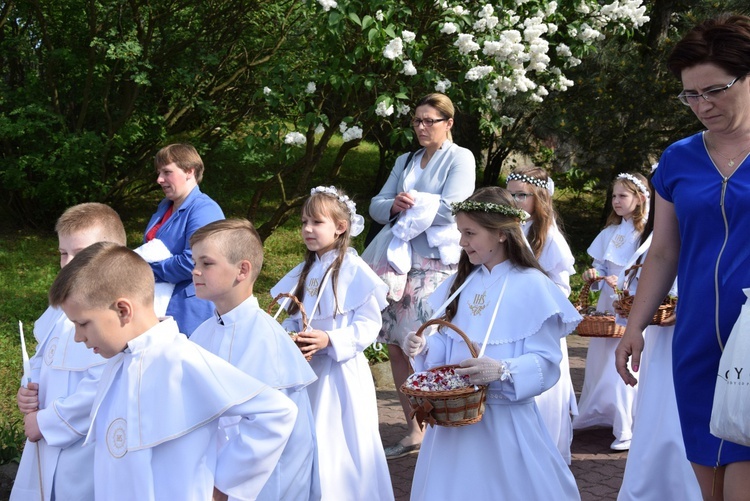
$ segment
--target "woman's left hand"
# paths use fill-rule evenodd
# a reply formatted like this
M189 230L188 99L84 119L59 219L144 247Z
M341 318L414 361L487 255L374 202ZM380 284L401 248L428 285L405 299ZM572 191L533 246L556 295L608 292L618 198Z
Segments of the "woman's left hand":
M309 331L299 332L297 335L297 343L304 345L299 348L305 356L311 356L320 350L330 346L330 339L327 333L321 330L314 329Z

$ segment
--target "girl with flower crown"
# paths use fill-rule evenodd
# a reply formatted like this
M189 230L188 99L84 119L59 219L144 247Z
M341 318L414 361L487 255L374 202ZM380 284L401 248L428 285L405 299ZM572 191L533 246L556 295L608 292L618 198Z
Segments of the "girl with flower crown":
M553 205L552 196L554 189L553 180L544 169L532 166L514 170L506 179L508 189L517 207L526 211L530 216L521 226L531 248L541 267L558 286L567 297L571 291L569 276L575 273L573 255L565 238L558 226L558 217ZM578 413L575 394L570 373L568 353L566 338L562 336L560 343L563 357L560 366L560 379L554 387L535 398L538 407L549 432L567 464L571 463L571 446L573 435L571 416Z
M382 324L381 311L386 305L386 286L349 245L351 236L356 236L364 229L363 218L356 213L356 205L339 188L319 186L311 190L311 195L302 208L302 237L307 248L305 261L293 269L271 289L272 296L292 292L303 305L308 318L309 326L302 325L301 313L294 303L287 309L291 316L283 322L287 330L297 332L302 352L312 356L310 363L318 378L308 389L316 426L322 499L348 499L393 500L390 477L379 433L375 389L368 363L363 352L376 338Z
M605 227L586 251L594 259L592 268L586 270L582 275L583 280L591 284L591 290L601 290L596 311L614 314L613 303L617 298L614 289L617 283L617 278L637 248L647 219L650 195L646 178L640 174L621 173L615 179L612 190L612 209ZM624 385L615 368L615 351L619 342L619 338L591 338L588 347L584 383L578 405L579 414L573 420L574 430L598 426L612 426L615 439L610 448L618 451L629 450L632 435L633 413L636 388ZM602 275L604 280L597 282L593 280Z
M485 409L481 422L460 427L435 426L427 429L416 465L411 494L413 500L455 499L570 500L580 499L574 478L546 430L534 398L554 385L559 378L562 355L559 340L573 330L581 318L563 293L543 272L524 239L521 222L528 214L515 207L509 192L498 186L478 189L466 202L454 203L452 207L461 236L462 251L456 274L442 283L429 299L437 314L444 310L444 318L465 332L479 348L480 356L473 359L464 339L446 327L426 338L410 332L405 341L405 351L414 358L415 369L422 370L447 364L459 364L456 374L467 376L470 384L488 385Z

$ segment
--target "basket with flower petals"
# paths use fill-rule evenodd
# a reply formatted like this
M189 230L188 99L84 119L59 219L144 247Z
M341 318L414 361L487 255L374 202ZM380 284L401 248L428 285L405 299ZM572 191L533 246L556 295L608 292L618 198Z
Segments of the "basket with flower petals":
M666 319L674 315L676 309L677 297L667 295L659 306L650 321L650 325L662 325ZM630 312L634 303L635 295L631 295L627 290L622 290L619 294L618 314L624 318L628 318ZM636 264L626 270L624 274L628 277L639 268L643 265Z
M456 365L444 365L422 372L413 373L401 387L400 391L408 397L412 407L412 417L416 417L418 422L450 427L457 427L475 423L481 421L484 410L487 386L470 385L468 376L461 376L455 373ZM464 332L454 325L442 319L433 319L422 325L416 334L422 336L425 329L433 325L438 325L452 329L464 339L473 357L478 356L475 346Z
M580 292L576 308L583 318L576 328L577 335L587 337L605 337L620 338L624 333L624 327L616 324L614 314L607 312L598 312L595 307L589 306L589 292L591 284L596 281L603 280L605 277L597 277L593 280L585 283Z
M308 327L308 318L305 311L304 306L292 293L279 293L269 305L267 309L267 313L271 314L273 307L278 304L282 298L287 298L296 304L300 313L302 321L302 332ZM304 347L308 345L298 341L298 332L287 332L291 338L300 349ZM303 353L308 361L312 359L312 355L305 354Z

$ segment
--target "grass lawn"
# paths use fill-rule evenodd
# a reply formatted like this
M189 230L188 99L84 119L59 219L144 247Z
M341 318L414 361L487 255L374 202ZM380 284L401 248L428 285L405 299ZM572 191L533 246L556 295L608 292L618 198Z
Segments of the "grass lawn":
M17 458L24 439L21 416L16 407L15 397L22 374L18 321L23 321L28 352L34 354L33 322L45 309L47 304L46 293L59 268L56 234L47 232L10 230L7 223L0 227L0 464ZM299 217L295 216L265 241L265 261L262 273L256 285L255 292L264 307L270 303L268 291L282 276L303 259L304 247L298 233ZM598 222L603 200L590 197L575 197L568 193L557 193L556 199L576 261L576 269L580 271L591 263L584 251L599 231ZM243 189L243 180L250 179L238 157L225 152L213 161L221 175L212 177L211 158L206 158L207 169L206 179L200 188L219 202L228 217L244 217L251 194L250 190ZM366 215L370 197L380 188L374 185L378 162L378 148L364 143L348 155L339 184L358 202L358 213ZM120 211L127 228L129 246L134 247L140 244L143 230L159 199L159 193L154 193L136 206ZM571 297L576 300L581 284L579 276L573 276L572 283L574 291ZM354 247L361 252L366 231L353 242Z

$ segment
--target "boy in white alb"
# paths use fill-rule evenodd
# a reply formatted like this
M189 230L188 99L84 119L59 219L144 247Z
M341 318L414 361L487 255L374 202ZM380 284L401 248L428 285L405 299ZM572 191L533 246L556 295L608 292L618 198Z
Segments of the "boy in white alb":
M259 307L257 299L253 294L253 286L261 270L263 259L262 242L253 225L248 220L228 219L211 223L194 232L190 240L195 265L193 277L197 297L214 302L215 317L207 320L194 331L189 339L247 373L286 394L298 406L298 416L291 436L276 468L260 494L258 500L276 501L285 500L306 501L320 499L320 485L318 477L314 419L306 387L317 379L314 371L281 325ZM237 433L235 427L236 419L222 418L219 425L229 439Z
M106 360L81 344L74 341L74 326L59 308L49 307L34 325L34 335L37 341L37 349L30 361L32 370L29 381L23 381L17 396L18 407L24 415L25 430L28 437L10 497L12 501L23 501L31 499L90 500L94 499L93 476L93 448L83 448L82 444L90 423L90 413L98 382ZM55 227L58 237L61 267L65 267L76 254L93 243L104 241L125 245L126 233L119 215L107 205L96 203L85 203L68 208L58 220Z
M229 495L245 500L255 499L275 467L292 430L297 414L295 405L284 395L249 376L188 340L171 317L159 321L153 308L154 280L150 266L132 250L112 244L98 243L83 250L56 278L49 292L50 304L61 307L76 329L75 339L109 360L105 367L92 408L92 423L84 445L93 444L95 452L94 481L96 498L104 500L192 500L225 499ZM238 434L217 451L219 417L239 417Z

